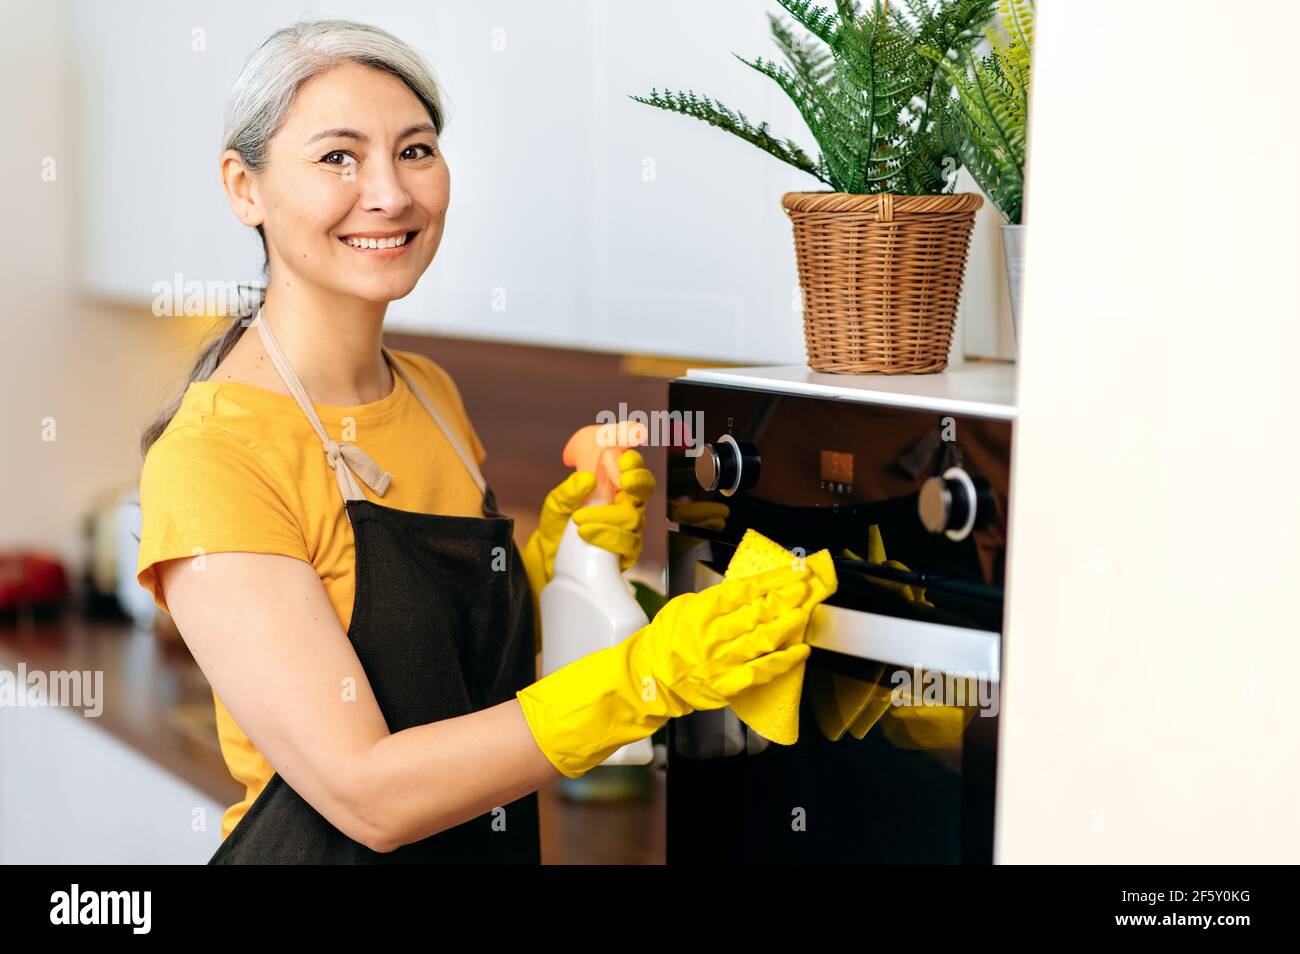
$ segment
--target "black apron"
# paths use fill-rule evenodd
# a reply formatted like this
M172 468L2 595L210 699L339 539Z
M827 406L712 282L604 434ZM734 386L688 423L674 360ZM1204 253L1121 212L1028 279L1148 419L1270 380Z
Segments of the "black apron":
M335 469L355 538L355 596L348 634L391 732L467 714L513 699L518 690L535 681L535 636L531 593L521 556L513 538L513 519L498 513L495 496L452 429L385 348L384 356L425 406L483 490L482 517L424 514L384 507L365 499L356 482L357 475L382 496L390 480L358 447L329 440L308 398L259 313L255 321L273 361L324 443L327 459ZM359 864L539 864L540 848L537 796L535 792L473 819L387 853L376 852L343 834L302 798L276 772L210 860L208 864Z

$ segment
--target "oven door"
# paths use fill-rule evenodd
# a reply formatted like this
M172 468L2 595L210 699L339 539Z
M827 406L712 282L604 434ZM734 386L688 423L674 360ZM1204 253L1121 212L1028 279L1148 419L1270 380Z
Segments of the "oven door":
M898 599L894 589L859 576L859 569L836 560L841 590L812 613L806 638L814 650L805 665L798 742L790 747L771 742L743 724L729 709L697 712L669 724L667 855L668 863L749 862L800 863L991 863L1001 643L998 631L963 626ZM698 538L676 529L670 533L669 596L718 583L735 543ZM978 593L934 594L936 607L964 600L962 618L999 616L1000 604L978 611Z

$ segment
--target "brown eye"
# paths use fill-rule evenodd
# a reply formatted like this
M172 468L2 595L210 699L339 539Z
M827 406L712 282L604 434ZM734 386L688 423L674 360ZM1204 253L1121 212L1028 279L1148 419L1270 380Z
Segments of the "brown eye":
M401 157L408 159L419 159L431 157L436 155L436 150L430 145L421 143L410 146L403 150Z
M356 164L355 156L345 151L335 151L324 156L320 161L325 164L329 164L343 167Z

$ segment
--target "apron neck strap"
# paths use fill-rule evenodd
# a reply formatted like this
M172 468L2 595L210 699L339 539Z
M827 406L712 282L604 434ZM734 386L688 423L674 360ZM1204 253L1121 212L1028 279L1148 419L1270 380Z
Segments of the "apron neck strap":
M358 478L380 496L386 494L392 476L380 467L360 448L353 444L336 441L330 438L298 377L271 332L267 321L263 320L263 313L260 308L253 322L258 328L260 337L272 362L322 442L329 466L335 471L339 488L344 501L365 500ZM380 346L383 356L393 370L415 394L467 467L481 491L485 490L485 482L474 460L455 437L436 408L401 367L387 347Z
M385 345L380 348L389 363L434 420L436 424L462 461L481 492L486 493L486 483L473 456L469 453L457 435L454 428L449 427L445 419L436 406L397 361Z

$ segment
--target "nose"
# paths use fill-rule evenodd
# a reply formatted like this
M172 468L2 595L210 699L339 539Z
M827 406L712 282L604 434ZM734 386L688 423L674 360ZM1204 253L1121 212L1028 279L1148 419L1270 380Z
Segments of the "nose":
M389 217L398 217L413 203L411 196L402 183L396 162L391 159L378 161L372 160L364 163L359 177L360 203L364 210L378 212Z

